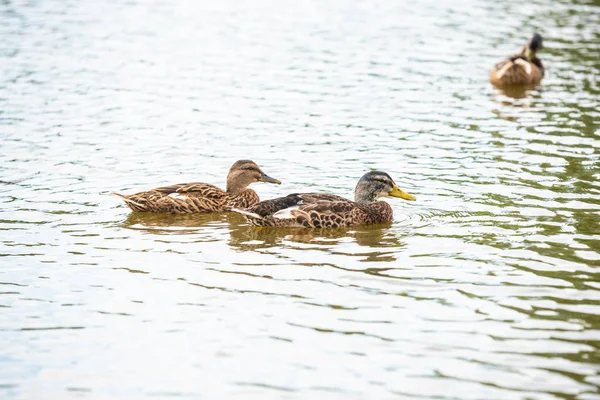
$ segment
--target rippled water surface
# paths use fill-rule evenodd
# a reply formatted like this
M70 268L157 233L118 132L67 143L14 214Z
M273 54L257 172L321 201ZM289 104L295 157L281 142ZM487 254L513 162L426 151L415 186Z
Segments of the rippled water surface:
M600 399L600 88L600 2L577 1L278 1L144 1L2 0L0 12L0 397L20 399L111 398L406 399ZM389 171L401 188L417 196L416 203L390 199L396 218L391 225L331 231L257 229L236 214L177 216L132 214L110 191L129 193L174 183L200 181L223 185L229 165L239 158L252 158L283 185L253 184L263 199L304 190L350 195L360 175L373 168ZM548 70L542 85L522 92L500 92L486 82L490 66L515 51L536 30L545 36L542 58Z

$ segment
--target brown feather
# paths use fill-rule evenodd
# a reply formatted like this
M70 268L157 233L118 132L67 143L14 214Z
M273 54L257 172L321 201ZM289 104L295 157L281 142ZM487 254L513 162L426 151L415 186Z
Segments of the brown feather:
M509 57L505 60L495 65L490 74L490 82L494 85L499 86L522 85L536 84L540 82L544 76L544 67L540 59L535 56L535 51L533 51L533 57L529 60L526 56L531 40L527 45L523 46L522 51Z
M246 209L232 208L232 210L244 216L251 224L259 226L284 227L333 228L349 227L354 225L384 223L392 221L393 215L391 206L385 202L375 200L381 197L388 196L396 197L408 200L415 200L415 197L401 190L387 173L380 171L369 171L360 178L354 190L355 202L336 195L312 193L291 194L287 196L261 202Z
M213 185L202 183L190 183L167 186L130 195L114 194L124 199L126 203L133 211L142 212L167 213L205 213L226 211L233 207L247 208L259 202L259 198L255 191L248 189L236 194L228 193ZM177 193L177 197L169 196Z
M264 182L280 184L281 182L264 174L258 165L250 160L239 160L232 165L227 176L227 192L211 184L198 182L178 184L156 188L151 190L130 195L114 194L124 199L126 203L133 211L161 213L205 213L227 211L232 207L247 208L259 202L259 196L252 190L247 188L252 182Z
M490 72L490 82L496 86L538 84L543 77L544 72L534 62L530 62L522 58L518 58L514 61L508 60L499 64Z
M377 201L365 204L352 201L339 196L315 193L307 193L303 194L292 194L285 197L264 201L246 209L247 213L241 213L249 222L258 226L288 227L333 228L347 227L355 225L391 222L393 214L391 206L387 203L382 201ZM294 206L299 207L291 210L289 218L279 218L274 215L278 212Z

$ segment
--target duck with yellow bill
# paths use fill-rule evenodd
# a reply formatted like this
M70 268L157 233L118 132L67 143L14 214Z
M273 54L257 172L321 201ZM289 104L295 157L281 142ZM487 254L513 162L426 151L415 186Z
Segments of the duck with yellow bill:
M319 193L298 193L275 199L263 201L247 208L234 207L230 209L242 215L252 224L258 226L324 228L338 228L351 226L383 223L392 221L393 215L392 207L386 202L377 200L383 197L394 197L406 200L416 200L414 196L401 190L387 173L379 171L372 171L365 174L359 181L355 189L354 201L336 195Z

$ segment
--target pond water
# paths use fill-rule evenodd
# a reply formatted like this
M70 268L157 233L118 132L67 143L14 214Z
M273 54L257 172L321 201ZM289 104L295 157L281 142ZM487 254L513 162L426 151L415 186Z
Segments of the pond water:
M382 398L467 399L600 399L600 88L600 2L577 1L340 1L145 1L3 0L0 4L0 393L1 399L135 398L377 399ZM176 216L132 214L110 191L130 193L175 183L201 181L223 186L229 166L237 159L252 159L283 185L254 184L253 188L265 199L300 191L322 191L350 197L359 176L374 168L388 172L402 189L418 197L415 203L390 198L396 219L389 225L329 231L258 229L236 214ZM490 66L516 51L534 31L544 35L546 77L539 87L516 93L496 90L487 82Z

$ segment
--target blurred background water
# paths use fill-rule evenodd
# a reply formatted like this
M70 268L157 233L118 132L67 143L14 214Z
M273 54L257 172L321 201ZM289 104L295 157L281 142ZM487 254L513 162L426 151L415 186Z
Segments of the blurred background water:
M188 397L192 398L321 399L431 398L444 399L600 399L600 122L598 77L600 72L600 1L339 1L145 1L1 0L0 15L0 398L22 399ZM350 196L358 178L373 167L388 172L403 189L417 196L416 203L391 200L396 220L391 225L331 231L275 230L250 228L239 215L176 216L132 214L110 191L134 192L172 183L203 181L223 186L230 164L249 157L284 185L253 185L263 199L307 189ZM486 82L490 67L519 48L534 31L544 35L546 77L539 87L518 93L499 92Z

